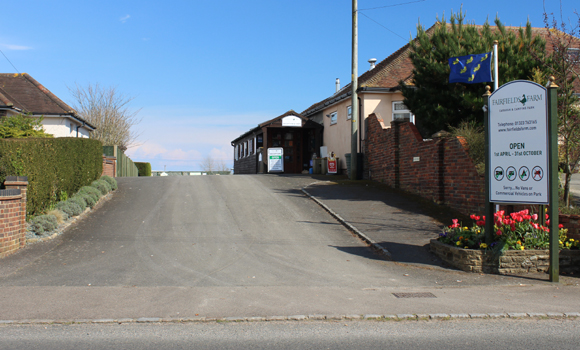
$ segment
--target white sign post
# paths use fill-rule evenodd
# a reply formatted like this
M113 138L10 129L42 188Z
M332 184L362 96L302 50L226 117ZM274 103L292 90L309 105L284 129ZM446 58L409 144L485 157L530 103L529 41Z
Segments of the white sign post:
M268 172L272 173L277 172L284 172L283 152L283 148L268 148Z
M548 101L546 88L536 83L529 81L513 81L503 85L489 97L489 123L488 127L489 139L489 155L490 159L489 176L490 193L488 198L489 202L505 203L549 204L549 187L548 116Z

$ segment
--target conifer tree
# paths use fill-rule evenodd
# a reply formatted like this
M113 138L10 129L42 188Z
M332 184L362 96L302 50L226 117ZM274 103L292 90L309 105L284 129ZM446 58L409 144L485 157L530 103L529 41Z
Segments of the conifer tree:
M413 73L413 85L406 85L401 82L405 105L416 115L416 124L424 137L428 137L436 132L458 126L461 121L483 123L483 97L485 85L492 85L492 83L465 84L448 82L449 73L448 58L493 51L493 41L498 39L499 73L499 86L512 80L529 79L532 75L532 70L540 65L530 52L535 52L535 56L543 58L545 42L540 36L534 35L529 20L524 28L506 28L497 17L494 22L496 27L491 27L488 21L480 26L467 22L461 10L456 14L452 12L448 23L443 15L430 30L426 30L418 23L416 39L410 41L411 51L409 56L414 66Z

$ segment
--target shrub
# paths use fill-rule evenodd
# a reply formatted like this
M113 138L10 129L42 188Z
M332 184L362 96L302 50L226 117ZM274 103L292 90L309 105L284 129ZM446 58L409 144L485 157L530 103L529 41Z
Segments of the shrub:
M6 176L28 176L29 184L27 190L27 214L32 215L43 213L58 201L61 193L71 194L76 192L83 186L88 185L102 174L102 145L98 140L82 138L57 138L55 139L0 139L0 183L3 183Z
M88 207L93 208L97 202L98 200L98 198L96 196L90 195L86 193L78 193L73 196L73 198L78 197L83 199Z
M78 196L74 196L67 200L73 202L79 205L79 206L83 211L85 210L87 206L87 202L82 198Z
M96 180L91 183L91 186L97 189L101 192L102 195L106 195L107 193L111 191L111 187L107 181L101 180Z
M138 176L151 176L151 164L146 162L134 162L134 163L138 170Z
M95 202L97 202L101 196L101 191L94 187L90 186L83 186L78 192L78 194L86 194L91 196L94 198Z
M485 136L483 127L474 121L470 122L464 121L457 127L450 127L452 136L461 137L466 141L468 148L468 154L472 161L479 175L484 175L485 171Z
M56 204L56 209L60 210L67 214L69 217L78 216L83 210L78 204L70 200L60 202Z
M69 218L69 216L65 213L57 209L53 209L53 210L48 211L46 215L52 215L56 217L58 225L59 224L61 224Z
M105 181L110 185L112 190L116 190L118 188L117 181L113 178L109 176L105 175L101 177L100 180L104 180Z
M55 230L58 226L57 218L53 215L41 215L32 219L30 223L29 230L30 231L37 235L41 235L48 232Z

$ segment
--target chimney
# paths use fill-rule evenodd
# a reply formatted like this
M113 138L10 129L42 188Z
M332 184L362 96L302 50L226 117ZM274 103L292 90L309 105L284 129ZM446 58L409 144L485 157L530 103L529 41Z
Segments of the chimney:
M376 58L372 58L367 61L370 63L370 69L368 70L371 70L375 68L375 64L377 60Z
M335 82L336 86L336 91L337 93L340 89L340 79L338 78L336 78L336 84Z

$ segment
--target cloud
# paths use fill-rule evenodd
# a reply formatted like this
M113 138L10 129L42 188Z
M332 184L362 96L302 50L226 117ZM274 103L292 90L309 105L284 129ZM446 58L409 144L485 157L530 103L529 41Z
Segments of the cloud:
M159 144L149 142L133 148L132 148L127 151L128 156L135 160L144 159L170 160L173 161L199 161L202 157L200 152L194 149L185 151L180 148L168 149Z
M124 16L119 19L122 23L126 23L127 21L131 16L127 14L128 15Z
M31 47L19 45L5 44L4 44L2 45L7 48L9 50L30 50L33 48Z

